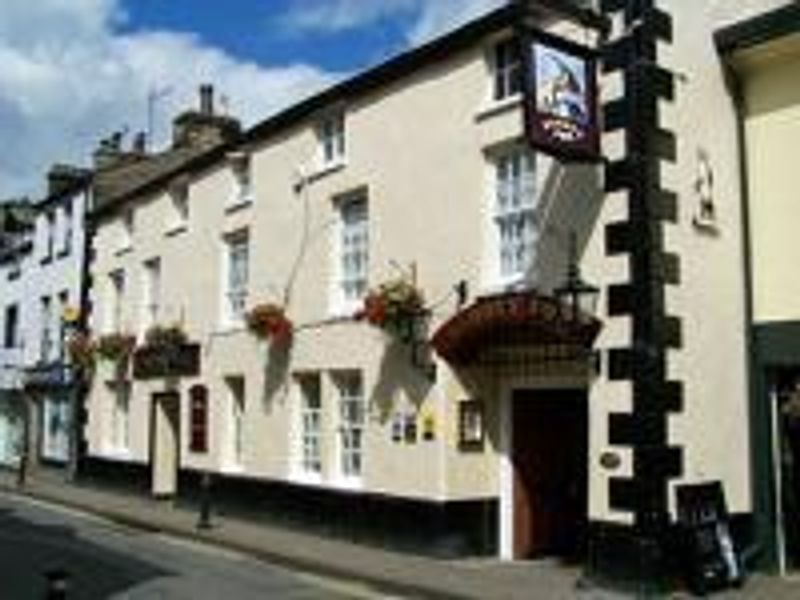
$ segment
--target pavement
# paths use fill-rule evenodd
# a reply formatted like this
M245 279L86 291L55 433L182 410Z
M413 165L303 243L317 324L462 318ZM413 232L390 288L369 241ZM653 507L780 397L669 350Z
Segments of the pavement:
M490 559L436 559L392 551L226 516L213 515L211 529L197 529L198 516L196 512L162 501L109 489L65 482L62 476L47 472L32 474L23 488L18 487L14 473L0 471L0 492L30 497L96 515L131 528L160 533L214 545L245 554L271 564L344 582L356 582L370 587L380 597L426 598L448 600L582 599L609 600L626 597L617 592L578 585L581 573L579 568L552 561L509 562ZM800 577L788 578L752 575L742 589L716 594L717 598L751 598L777 600L800 598ZM684 594L675 594L672 598L689 598Z

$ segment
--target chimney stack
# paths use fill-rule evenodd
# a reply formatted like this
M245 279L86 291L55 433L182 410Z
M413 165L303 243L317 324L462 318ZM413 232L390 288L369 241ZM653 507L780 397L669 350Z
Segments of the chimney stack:
M53 164L47 173L48 187L48 196L56 196L73 189L86 181L88 177L88 172L84 169L70 165L62 164Z
M202 84L199 89L200 104L199 109L186 111L173 120L173 148L186 147L209 148L220 143L227 142L237 138L241 132L241 124L237 119L223 115L214 114L214 87L210 84Z

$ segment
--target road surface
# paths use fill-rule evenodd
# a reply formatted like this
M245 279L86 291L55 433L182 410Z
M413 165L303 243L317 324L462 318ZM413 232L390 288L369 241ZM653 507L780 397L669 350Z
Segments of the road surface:
M62 569L69 574L67 599L72 600L118 599L123 600L239 600L259 599L314 600L376 599L384 597L356 584L348 584L292 572L240 554L155 533L132 530L97 518L18 497L0 494L0 600L40 600L45 598L48 573Z

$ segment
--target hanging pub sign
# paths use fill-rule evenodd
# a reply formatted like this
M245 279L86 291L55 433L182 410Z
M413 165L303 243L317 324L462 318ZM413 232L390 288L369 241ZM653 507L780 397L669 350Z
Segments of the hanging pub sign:
M522 36L526 87L525 110L526 131L529 142L533 148L565 161L597 161L600 157L600 141L597 104L596 54L591 48L539 31L527 31Z

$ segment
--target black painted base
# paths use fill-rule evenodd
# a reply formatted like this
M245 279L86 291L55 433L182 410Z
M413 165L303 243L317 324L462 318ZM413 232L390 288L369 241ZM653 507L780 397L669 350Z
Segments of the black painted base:
M675 589L680 586L677 577L678 569L671 559L674 555L668 548L672 543L670 534L665 535L662 540L652 540L638 534L633 527L606 522L592 521L589 527L589 538L585 578L594 585L635 592L637 596L646 596L664 593Z
M493 498L446 502L439 502L298 485L287 482L243 478L214 474L211 487L212 521L214 515L228 515L260 522L417 554L439 557L488 556L496 555L498 546L498 500ZM148 465L121 464L94 458L85 460L80 483L112 488L130 493L149 495L150 473ZM181 471L175 504L199 511L202 493L200 472Z
M588 584L631 592L639 596L659 595L689 588L689 573L693 565L685 563L687 555L677 527L670 527L657 542L640 536L633 527L608 522L594 521L589 524L589 543L584 578ZM737 552L742 560L745 572L754 567L759 549L753 544L753 515L740 513L729 516L731 532Z

